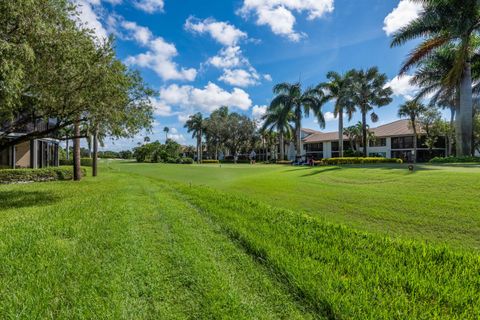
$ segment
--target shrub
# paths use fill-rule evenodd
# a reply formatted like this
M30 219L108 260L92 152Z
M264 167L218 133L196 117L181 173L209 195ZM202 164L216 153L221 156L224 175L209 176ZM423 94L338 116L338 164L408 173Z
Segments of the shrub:
M244 159L240 160L240 159L236 161L237 164L250 164L250 160L246 160ZM227 164L234 164L235 162L234 160L223 160L219 162L222 162L220 163Z
M90 158L81 158L81 166L91 167L92 165L93 160ZM73 166L73 159L68 159L70 160L63 159L65 160L59 160L59 164L62 166Z
M285 165L290 165L294 162L286 160L285 160L280 160L276 161L276 164Z
M193 164L194 162L195 161L191 158L187 157L183 158L181 160L182 165L183 164Z
M202 160L202 164L218 164L221 162L218 160Z
M466 157L456 157L453 156L449 157L436 157L430 160L430 163L480 163L480 157L470 157L472 156Z
M179 158L168 157L165 162L171 164L173 164L180 163L178 162Z
M7 183L36 182L50 181L61 180L69 180L73 179L73 169L70 167L56 167L52 168L32 169L4 169L0 170L0 183L6 184ZM82 168L82 176L86 176L86 169Z
M324 159L320 161L316 161L315 164L324 165L333 165L356 164L371 164L392 163L396 163L400 164L404 162L400 159L394 158L388 158L370 157L366 158L360 157L345 157L341 158L334 158Z

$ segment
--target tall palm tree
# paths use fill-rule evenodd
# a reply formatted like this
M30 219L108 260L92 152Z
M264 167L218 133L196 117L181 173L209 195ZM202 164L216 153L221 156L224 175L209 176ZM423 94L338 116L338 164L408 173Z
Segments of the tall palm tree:
M430 56L437 50L446 45L455 44L457 47L453 65L444 81L448 87L458 86L459 107L457 119L460 125L457 125L457 149L457 156L464 156L471 155L472 151L473 110L472 87L472 70L471 59L476 54L474 47L476 42L474 38L480 30L480 1L476 0L415 0L423 5L424 9L417 18L394 34L391 46L399 46L412 39L421 38L425 39L408 57L401 69L401 75L411 68Z
M169 127L164 127L163 131L165 132L165 141L169 140L168 139L168 134L170 130Z
M334 115L339 121L338 127L339 137L339 156L343 157L344 152L343 147L343 128L344 123L343 119L344 113L348 115L348 121L350 121L356 109L351 99L351 88L352 72L348 72L343 75L333 71L330 71L327 75L328 82L320 83L316 89L324 92L324 102L335 100L334 111Z
M199 112L195 114L190 116L186 123L184 127L187 128L188 133L192 132L192 138L196 138L197 142L196 148L197 158L197 162L201 164L202 158L202 140L203 132L205 125L202 114Z
M351 95L352 103L357 106L362 115L362 122L363 150L364 156L368 156L367 151L368 137L367 116L370 112L370 116L372 122L378 122L378 116L375 112L371 112L376 107L381 107L390 104L392 100L391 96L393 93L392 89L386 86L387 82L387 75L379 73L377 66L366 70L352 70Z
M311 111L317 118L318 122L321 127L325 127L325 120L321 111L322 101L322 95L321 91L310 89L303 92L300 83L291 84L289 83L282 83L274 86L273 92L276 96L272 101L270 107L273 108L282 108L282 112L286 114L292 112L294 117L296 154L297 158L301 158L301 121L304 116L308 117Z
M398 114L399 117L405 117L409 118L410 124L413 130L414 134L414 152L413 161L416 162L417 160L417 154L418 132L418 123L417 121L422 114L426 111L426 107L422 104L415 100L413 101L409 101L403 104L399 107Z
M291 124L294 118L291 111L285 113L286 109L282 106L270 106L267 110L266 114L262 117L263 123L261 130L267 130L271 132L275 130L278 132L279 143L280 147L280 160L285 160L285 135L291 135L294 129Z

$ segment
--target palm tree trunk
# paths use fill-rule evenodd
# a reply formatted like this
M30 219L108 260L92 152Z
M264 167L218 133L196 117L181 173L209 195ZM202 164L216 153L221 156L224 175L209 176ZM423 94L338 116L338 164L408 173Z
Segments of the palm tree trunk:
M92 136L89 134L87 134L87 139L86 137L88 149L88 158L92 158Z
M92 157L93 155L92 162L92 176L95 177L98 175L98 127L95 127L93 135L93 152Z
M76 181L80 181L81 179L81 161L80 156L81 158L80 149L80 125L78 117L77 120L74 124L74 134L75 138L73 140L74 147L73 154L73 168L74 180Z
M364 156L367 157L367 144L368 140L367 135L367 127L366 112L362 111L362 130L363 150Z
M414 139L413 144L415 145L413 147L414 151L414 155L412 159L415 164L417 161L417 148L418 138L416 125L416 121L414 119L412 122L412 125L414 133Z
M455 118L456 110L455 106L451 106L453 107L450 107L451 114L450 121L450 130L448 140L448 148L447 152L448 152L447 156L451 156L453 153L453 139L452 130L454 130L455 122Z
M279 133L280 149L280 159L282 162L285 158L284 140L284 136L282 132Z
M339 132L339 156L341 159L344 155L343 140L343 110L339 110Z
M301 115L300 113L296 113L295 125L295 129L296 135L295 133L296 139L296 155L297 159L296 160L301 157Z
M461 130L460 136L461 140L459 142L457 139L457 156L468 156L472 154L472 140L473 118L473 109L472 88L471 65L468 60L465 65L460 85L460 115L459 115Z

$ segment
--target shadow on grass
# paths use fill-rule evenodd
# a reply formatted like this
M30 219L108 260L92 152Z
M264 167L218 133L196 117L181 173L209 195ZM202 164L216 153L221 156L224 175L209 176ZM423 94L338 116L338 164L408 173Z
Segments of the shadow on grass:
M302 177L307 177L316 175L321 174L332 171L340 170L343 168L335 166L337 167L325 167L321 169L312 170L312 171L301 176Z
M40 191L1 191L0 194L0 211L5 209L16 208L20 208L36 206L42 206L46 205L51 204L58 201L59 197L55 196L48 192Z

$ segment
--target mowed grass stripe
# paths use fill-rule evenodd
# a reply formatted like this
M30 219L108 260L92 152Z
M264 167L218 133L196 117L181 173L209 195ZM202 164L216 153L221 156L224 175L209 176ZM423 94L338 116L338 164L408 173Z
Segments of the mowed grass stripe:
M176 185L184 198L223 227L226 233L243 244L245 251L264 261L266 265L276 271L278 277L283 277L293 293L302 297L322 315L329 318L422 319L452 318L457 319L477 319L480 315L480 256L473 253L454 253L451 249L398 240L356 232L344 227L328 224L310 216L274 208L257 201L251 201L243 196L234 196L203 187L194 188L182 185Z
M4 192L11 198L2 203L0 227L0 318L47 318L66 319L92 318L113 319L205 319L220 318L243 319L305 319L316 318L306 311L272 278L270 273L219 231L218 227L172 193L168 192L165 184L115 172L94 180L90 178L80 183L58 183L0 186L0 198L4 200Z

